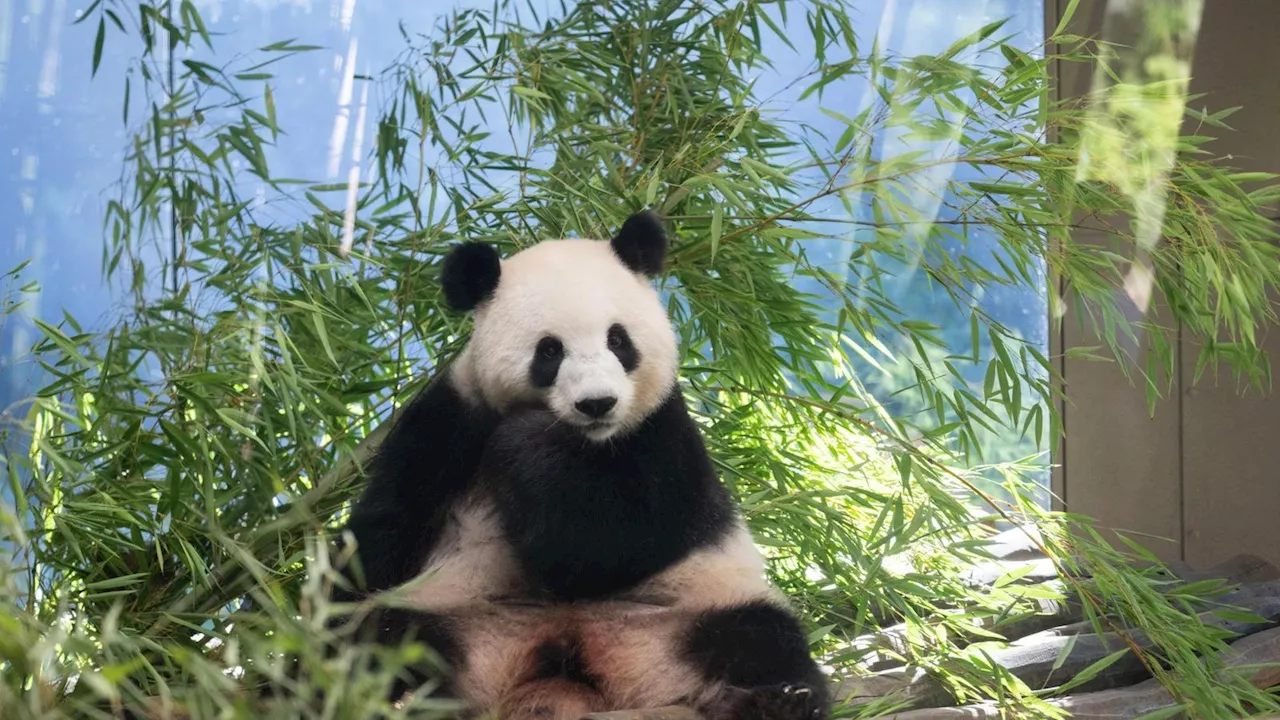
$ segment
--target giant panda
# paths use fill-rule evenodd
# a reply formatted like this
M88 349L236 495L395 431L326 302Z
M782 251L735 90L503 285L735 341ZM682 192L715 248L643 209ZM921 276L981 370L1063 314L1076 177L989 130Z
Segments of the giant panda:
M388 644L416 638L435 649L452 668L440 693L464 702L473 715L509 719L575 720L591 712L685 704L712 720L810 720L828 717L830 702L821 671L809 652L806 635L781 594L766 580L764 562L726 487L720 481L677 385L677 339L651 278L662 273L668 242L659 217L647 210L628 217L611 240L545 240L501 260L496 248L479 242L456 245L440 265L446 303L458 311L475 313L472 334L460 354L404 409L368 466L369 483L347 522L363 588L337 593L345 601L397 588L401 601L364 617L360 638Z

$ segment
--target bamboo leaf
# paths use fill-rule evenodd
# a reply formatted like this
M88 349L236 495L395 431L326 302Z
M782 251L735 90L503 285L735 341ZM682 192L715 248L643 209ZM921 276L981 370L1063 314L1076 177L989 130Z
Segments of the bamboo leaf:
M92 65L91 76L96 76L101 60L105 38L105 17L100 18L94 43L92 59Z

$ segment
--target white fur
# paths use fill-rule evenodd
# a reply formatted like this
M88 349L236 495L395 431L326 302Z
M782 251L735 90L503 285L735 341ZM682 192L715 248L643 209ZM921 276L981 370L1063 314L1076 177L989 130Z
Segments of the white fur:
M665 572L638 587L632 594L639 595L671 596L676 599L676 606L700 610L710 606L720 606L764 599L784 603L784 596L769 583L765 571L765 562L745 525L740 520L730 533L718 544L699 549Z
M462 502L452 514L439 544L428 558L422 573L408 583L404 589L406 599L422 610L447 613L488 601L492 598L509 593L519 586L521 576L518 563L498 524L496 514L490 503L476 500Z
M587 422L574 408L576 401L603 396L615 396L618 401L606 424L585 431L592 440L601 441L635 426L658 407L675 384L678 360L676 340L661 299L647 279L626 267L605 240L547 240L525 249L502 261L499 283L493 296L476 308L473 336L455 365L454 378L461 392L471 397L479 396L501 413L518 402L544 401L563 421L581 425ZM544 390L532 386L528 371L539 341L550 334L562 342L566 351L553 386ZM624 326L640 355L639 366L629 375L607 346L607 330L616 323Z

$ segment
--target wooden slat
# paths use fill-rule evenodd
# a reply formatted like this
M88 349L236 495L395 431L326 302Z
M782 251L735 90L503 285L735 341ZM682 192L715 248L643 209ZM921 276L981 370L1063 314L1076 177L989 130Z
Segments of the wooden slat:
M1176 706L1176 702L1157 680L1150 680L1131 687L1087 693L1050 700L1050 704L1068 711L1074 720L1124 720ZM1265 688L1280 684L1280 635L1280 627L1237 640L1222 657L1223 663L1228 668L1255 667L1249 680L1256 687ZM924 709L900 713L884 717L896 720L984 720L1004 717L998 705L988 704L961 707Z

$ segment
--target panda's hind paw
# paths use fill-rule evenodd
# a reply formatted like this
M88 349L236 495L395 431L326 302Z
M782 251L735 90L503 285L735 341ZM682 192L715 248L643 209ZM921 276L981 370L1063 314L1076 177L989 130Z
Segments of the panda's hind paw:
M709 720L825 720L827 715L825 698L822 690L802 683L789 683L752 688L734 688L730 690L722 705L706 713Z

